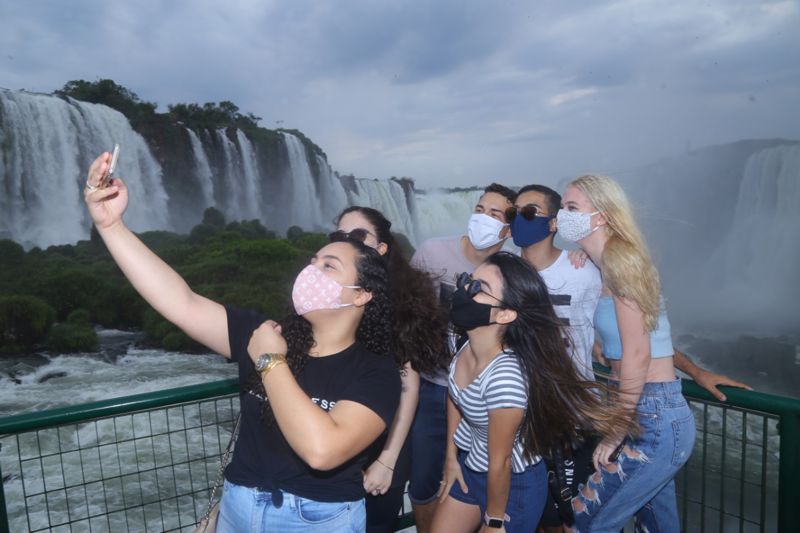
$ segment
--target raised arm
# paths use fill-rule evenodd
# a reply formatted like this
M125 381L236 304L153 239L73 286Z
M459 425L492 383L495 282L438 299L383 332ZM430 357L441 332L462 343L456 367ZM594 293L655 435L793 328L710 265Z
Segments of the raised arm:
M407 437L414 418L419 398L420 376L412 367L410 363L405 364L401 380L402 386L399 406L388 435L387 440L381 453L375 462L370 465L365 473L364 484L365 491L369 493L376 491L380 494L384 494L390 488L397 460Z
M727 377L704 369L695 364L685 353L675 350L673 360L674 366L685 373L699 385L705 389L720 401L726 401L726 397L724 393L718 389L718 386L727 386L740 388L748 390L753 390L750 386Z
M160 314L180 328L193 339L226 357L230 357L226 313L223 306L193 292L180 275L150 250L125 226L122 217L128 202L128 190L122 179L114 179L108 188L97 188L108 167L110 154L105 152L93 162L89 171L84 197L90 215L100 236L117 264L139 294Z

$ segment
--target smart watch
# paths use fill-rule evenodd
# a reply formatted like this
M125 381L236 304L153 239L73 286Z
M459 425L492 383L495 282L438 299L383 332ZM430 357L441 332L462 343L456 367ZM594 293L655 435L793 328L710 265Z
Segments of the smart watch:
M501 518L492 517L487 514L484 514L484 523L487 527L491 528L495 528L499 529L504 527L504 520Z

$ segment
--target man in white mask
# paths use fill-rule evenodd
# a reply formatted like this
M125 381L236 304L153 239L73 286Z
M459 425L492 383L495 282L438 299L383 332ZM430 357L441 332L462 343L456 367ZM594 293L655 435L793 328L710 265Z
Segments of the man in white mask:
M490 255L501 250L510 233L505 212L514 205L516 193L509 188L495 182L485 188L468 222L467 234L429 239L418 248L411 261L413 267L428 272L437 284L442 305L448 308L455 285L456 276L464 271L470 273ZM409 489L408 493L413 507L417 532L428 533L435 509L444 462L446 439L446 417L447 373L445 369L435 375L421 374L420 395L415 419L411 431L412 462Z

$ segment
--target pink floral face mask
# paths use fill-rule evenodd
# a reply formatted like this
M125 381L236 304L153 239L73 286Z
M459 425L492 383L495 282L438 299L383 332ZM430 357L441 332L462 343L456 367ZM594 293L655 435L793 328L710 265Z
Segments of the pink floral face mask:
M337 309L352 306L352 303L341 304L341 294L344 288L361 288L360 286L342 285L312 265L307 265L299 274L294 283L292 294L293 305L297 313L301 316L312 311L324 309Z

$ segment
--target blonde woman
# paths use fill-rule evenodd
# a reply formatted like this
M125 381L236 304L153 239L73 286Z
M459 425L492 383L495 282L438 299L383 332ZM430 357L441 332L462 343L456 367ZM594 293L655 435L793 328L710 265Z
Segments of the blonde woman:
M612 368L612 384L619 387L614 399L638 419L640 430L635 438L619 435L602 440L594 452L593 459L596 472L588 479L572 502L575 515L574 531L619 531L632 516L648 531L680 531L673 477L690 457L695 437L695 425L691 411L681 393L681 384L675 373L670 328L663 303L659 278L640 231L635 223L626 195L613 179L602 176L586 175L569 182L562 199L562 207L557 216L558 231L562 238L577 243L601 270L603 281L602 295L594 316L596 332Z

